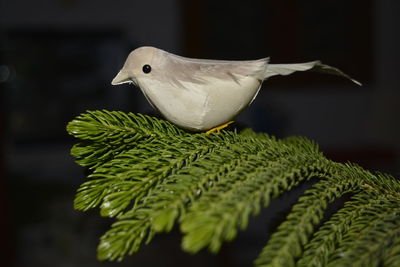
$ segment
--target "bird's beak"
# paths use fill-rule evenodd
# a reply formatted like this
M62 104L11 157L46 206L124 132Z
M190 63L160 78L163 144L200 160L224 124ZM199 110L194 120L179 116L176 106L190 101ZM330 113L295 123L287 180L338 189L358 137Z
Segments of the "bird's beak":
M126 83L132 83L132 80L129 75L125 70L121 70L112 81L111 84L114 85L118 85Z

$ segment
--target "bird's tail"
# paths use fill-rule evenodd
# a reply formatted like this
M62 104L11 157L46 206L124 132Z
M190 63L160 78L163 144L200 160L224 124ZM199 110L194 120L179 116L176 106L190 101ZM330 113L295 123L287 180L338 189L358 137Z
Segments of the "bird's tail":
M313 61L311 62L302 63L294 64L269 64L266 70L264 79L277 75L288 75L294 72L299 71L306 71L310 70L311 71L330 74L340 76L348 79L360 86L361 86L361 83L344 73L340 70L334 67L327 65L323 64L319 61Z

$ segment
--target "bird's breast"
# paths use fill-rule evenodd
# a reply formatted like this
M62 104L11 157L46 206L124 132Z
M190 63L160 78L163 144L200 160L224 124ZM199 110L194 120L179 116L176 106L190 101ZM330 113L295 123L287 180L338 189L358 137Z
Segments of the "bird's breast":
M207 130L220 125L232 119L252 102L260 87L260 81L252 77L240 77L235 80L228 79L204 78L204 83L181 82L182 87L175 84L165 83L151 79L139 81L139 85L149 100L160 112L166 119L183 128L198 131Z

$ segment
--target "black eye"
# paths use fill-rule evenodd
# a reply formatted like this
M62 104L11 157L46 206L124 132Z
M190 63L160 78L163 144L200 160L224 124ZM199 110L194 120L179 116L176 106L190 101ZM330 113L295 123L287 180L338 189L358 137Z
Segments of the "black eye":
M147 74L151 72L151 66L147 64L145 65L144 65L142 69L144 73L146 73Z

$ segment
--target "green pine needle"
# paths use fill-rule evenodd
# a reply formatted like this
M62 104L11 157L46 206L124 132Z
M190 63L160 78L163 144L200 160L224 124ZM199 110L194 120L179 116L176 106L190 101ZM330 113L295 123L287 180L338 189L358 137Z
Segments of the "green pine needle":
M74 203L76 209L84 211L94 208L99 208L101 216L112 217L116 220L101 238L97 256L101 260L121 260L126 256L137 252L143 244L149 243L155 234L170 231L178 223L183 234L182 249L194 254L205 247L217 254L224 241L232 241L239 231L247 228L250 217L256 215L273 200L306 180L314 180L315 184L300 197L285 220L267 242L253 265L258 266L400 266L400 182L389 175L369 172L353 164L339 164L325 158L315 143L305 138L293 137L281 140L246 129L239 133L224 131L208 135L204 133L188 133L163 120L138 114L102 110L88 112L79 116L68 124L67 132L81 141L70 149L78 164L89 170L88 179L79 187ZM353 195L349 201L319 227L330 203L348 193Z

